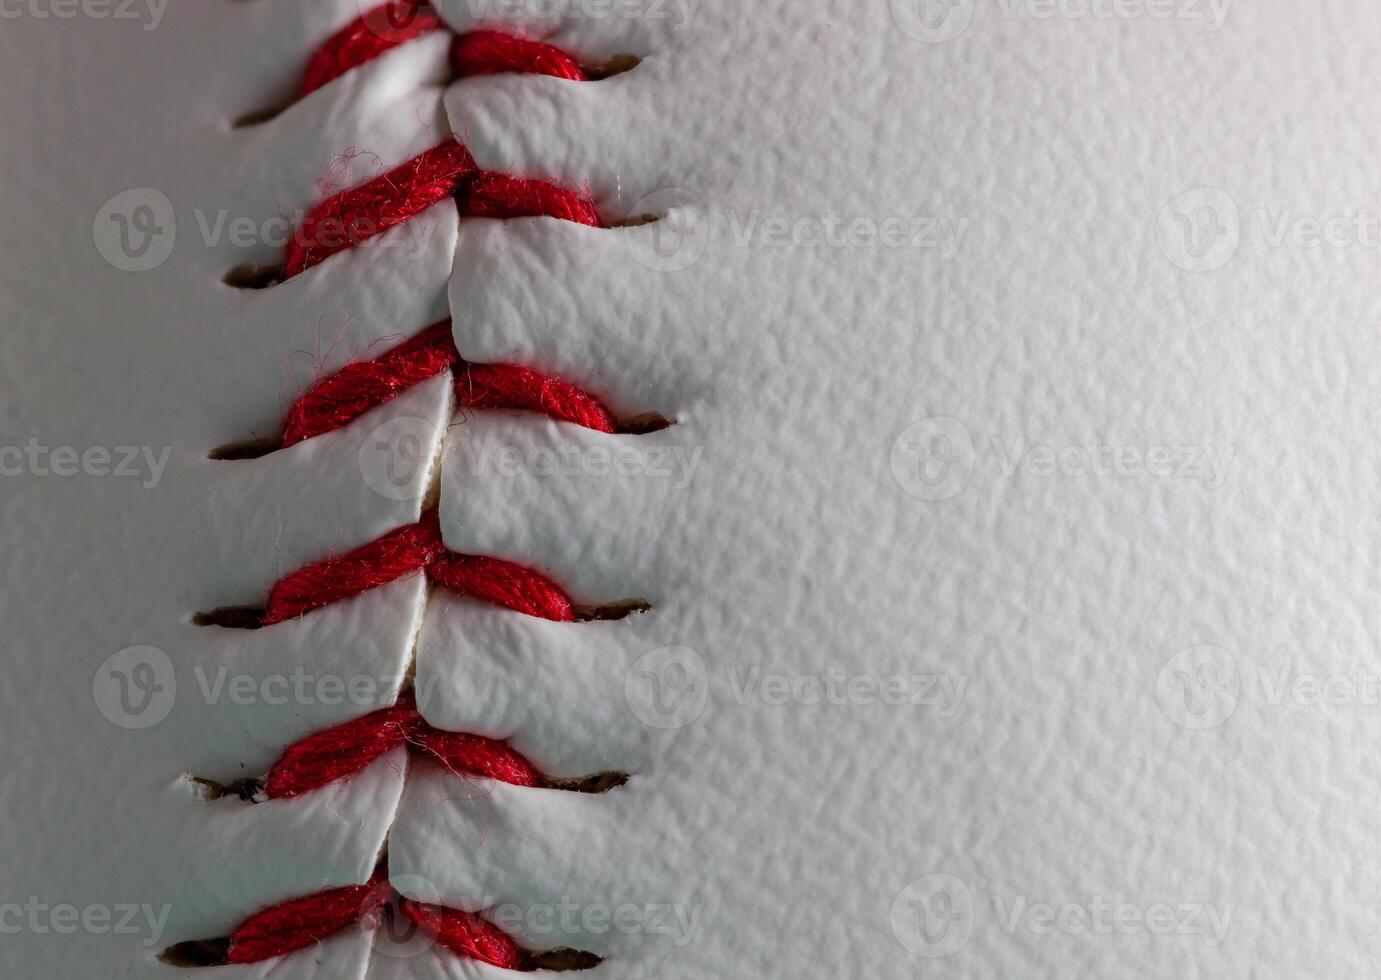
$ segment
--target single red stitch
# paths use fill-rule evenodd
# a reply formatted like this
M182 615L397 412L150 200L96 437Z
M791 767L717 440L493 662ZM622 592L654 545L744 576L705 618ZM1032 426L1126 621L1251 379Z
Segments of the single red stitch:
M225 960L226 964L250 964L277 957L309 947L378 911L389 901L392 894L381 869L365 884L331 889L265 909L246 920L231 935Z
M551 76L576 81L589 81L587 73L570 54L555 46L494 31L476 30L457 36L451 46L451 64L457 78L515 72Z
M394 529L375 540L343 555L329 557L306 566L286 576L272 587L266 605L264 625L270 625L299 617L310 611L350 598L410 574L424 570L433 559L444 551L437 514L433 508L418 523Z
M509 218L549 216L593 227L602 227L603 223L594 204L588 197L553 183L492 172L481 172L473 175L457 193L461 216Z
M264 785L265 795L272 799L291 799L357 774L383 755L405 745L415 752L437 761L453 774L486 777L518 786L537 787L546 781L542 773L519 753L502 741L470 734L445 731L429 725L418 711L414 693L405 691L394 706L375 711L360 718L312 734L288 747L269 773Z
M418 927L422 934L455 955L479 960L502 969L519 970L525 967L524 951L499 927L477 915L443 906L419 903L401 896L389 883L386 865L382 865L366 884L332 889L264 909L248 919L230 936L224 963L241 965L256 963L302 950L357 923L378 915L383 908L396 900L399 913Z
M309 212L288 243L285 254L284 277L291 278L338 252L357 245L410 219L454 194L477 169L468 149L453 139L449 139L384 174L327 198Z
M456 198L462 216L501 218L549 216L598 227L603 225L593 202L583 195L549 182L478 171L472 156L463 144L451 138L377 177L327 198L310 210L286 246L283 276L288 280L342 250L355 247L416 216L449 196Z
M366 12L324 41L309 61L298 87L299 100L336 79L400 45L445 28L435 10L423 0L393 0ZM455 78L514 72L550 76L576 81L589 81L588 74L572 55L552 45L492 30L477 30L454 36L449 59Z
M380 757L404 745L419 717L410 699L401 698L395 706L378 710L357 719L310 735L288 747L270 771L264 786L264 793L271 799L290 799L356 774Z
M453 368L458 358L452 335L452 325L449 319L432 326L374 359L354 362L312 384L289 409L284 424L283 446L288 447L304 440L344 426L409 389Z
M523 952L510 937L488 921L469 913L441 906L421 903L401 897L397 907L403 916L418 926L422 932L448 951L461 956L477 959L497 967L515 970L523 967Z
M433 582L452 591L544 619L567 622L575 620L575 605L556 583L532 570L510 562L447 552L442 540L437 509L426 510L417 523L394 529L372 542L341 556L332 556L299 569L279 581L271 588L262 625L270 625L302 616L311 611L360 594L416 572L426 571Z
M398 46L441 28L440 18L428 3L419 0L392 0L367 12L338 31L322 43L309 62L299 85L298 97L302 98L351 70Z
M479 409L519 409L542 413L557 419L609 434L617 431L617 424L612 414L598 399L576 386L517 365L461 363L458 367L455 388L459 405Z
M610 434L617 430L614 418L604 405L580 388L520 366L496 364L470 364L462 361L453 339L450 319L431 326L373 360L355 362L312 384L290 408L285 419L282 445L286 447L344 426L414 386L450 369L456 373L455 390L460 406L481 409L511 409L533 411Z

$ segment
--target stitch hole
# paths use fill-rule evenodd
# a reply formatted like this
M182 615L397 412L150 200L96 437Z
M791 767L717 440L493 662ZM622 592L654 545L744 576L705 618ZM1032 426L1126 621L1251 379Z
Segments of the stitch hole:
M589 970L599 966L603 961L602 957L589 952L567 948L560 948L542 952L523 951L522 961L518 969L524 972L564 972Z
M646 214L642 214L627 217L622 219L610 222L608 227L613 228L634 228L643 226L654 223L661 220L665 216L660 215Z
M648 412L620 420L616 430L617 434L628 435L644 435L662 431L677 424L675 420L669 419L656 412Z
M244 129L262 125L275 119L294 104L293 100L289 100L246 113L232 120L231 125L232 129Z
M283 270L281 266L254 266L246 264L231 269L223 278L224 284L239 289L261 290L283 282Z
M194 614L191 619L192 624L199 626L212 626L233 629L258 629L263 627L267 612L263 606L231 606Z
M220 966L225 965L229 955L230 939L226 937L216 939L187 941L170 946L159 955L158 959L165 964L176 967L193 968Z
M258 459L277 451L282 448L282 441L281 437L254 439L231 443L212 450L207 457L212 460L249 460Z
M597 605L574 605L574 617L576 622L589 622L618 621L635 614L640 614L650 611L652 607L650 603L639 599L631 599L613 603Z
M214 802L224 798L234 796L245 802L257 803L263 801L264 780L255 778L244 778L224 784L208 778L188 775L185 780L196 788L195 792L198 798L206 802Z
M641 63L641 57L630 54L619 54L603 62L581 66L590 81L598 81L610 78L631 71Z
M556 778L546 778L542 788L593 795L600 795L627 784L631 778L630 773L618 771L606 771L581 777L560 779Z

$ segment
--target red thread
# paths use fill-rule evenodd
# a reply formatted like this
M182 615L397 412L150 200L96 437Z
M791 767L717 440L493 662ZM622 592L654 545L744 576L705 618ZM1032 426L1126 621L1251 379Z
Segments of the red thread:
M380 757L406 744L416 753L434 759L454 774L486 777L519 786L532 787L544 784L546 778L525 758L503 742L471 734L450 732L434 728L420 715L413 692L406 692L393 707L381 709L349 722L307 736L286 749L267 777L263 791L271 799L290 799L357 774Z
M337 78L398 46L444 28L436 11L423 0L393 0L370 10L335 33L322 44L310 59L299 84L298 98L303 98ZM588 75L573 56L555 46L491 30L478 30L454 36L450 55L451 69L456 78L511 72L545 75L576 81L588 81Z
M342 427L414 386L452 368L458 358L453 339L451 320L446 320L432 326L373 360L355 362L313 384L289 409L284 426L283 446L287 447L314 436Z
M441 28L439 16L428 4L419 0L391 0L369 11L341 29L323 43L310 60L299 85L299 98L303 97L353 69L402 44Z
M451 64L456 77L480 76L509 72L529 73L557 77L575 81L588 81L587 73L571 55L555 46L494 31L476 30L456 37L451 48Z
M433 582L452 591L544 619L567 622L575 620L575 604L557 584L529 568L497 559L448 553L441 537L438 511L432 507L414 524L394 529L374 541L341 556L332 556L304 567L280 580L270 591L262 625L273 625L376 588L412 573L426 571Z
M419 903L406 898L400 898L398 909L402 915L417 925L422 932L444 948L457 955L477 959L498 967L514 970L520 969L523 964L522 952L513 940L491 923L473 914L437 905Z
M307 947L360 921L386 904L392 894L379 871L365 884L333 889L268 908L247 919L231 936L226 958L227 964L249 964L288 954Z
M434 558L444 551L437 512L433 509L425 513L418 523L394 529L372 542L339 556L332 556L308 565L285 577L273 586L268 597L264 625L270 625L301 616L308 612L360 594L426 568Z
M414 217L448 197L455 196L462 216L501 218L549 216L599 227L602 223L594 204L587 197L549 182L478 171L470 152L455 139L449 139L382 175L327 198L310 210L286 247L283 278L291 278L340 251L357 246Z
M461 406L480 409L516 409L539 412L554 418L606 433L615 433L618 424L607 408L593 396L576 386L515 365L461 363L454 387Z
M448 319L432 326L371 361L355 362L313 384L289 409L284 426L284 447L344 426L414 386L450 369L456 372L455 390L459 404L469 408L529 410L607 433L616 431L616 422L602 403L576 386L515 365L474 365L462 361L453 340L452 322Z
M474 161L467 149L455 140L449 139L380 176L327 198L310 211L287 245L283 277L291 278L336 253L354 246L418 215L435 204L453 195L476 170Z
M594 204L589 198L561 186L544 181L515 177L495 172L485 172L474 175L457 195L461 216L508 218L548 216L600 228L602 223Z
M260 962L304 949L350 926L373 917L396 898L399 913L418 926L421 933L455 955L479 960L500 968L516 970L524 968L524 952L506 933L480 916L447 907L417 903L400 895L389 883L387 869L381 866L366 884L333 889L265 909L245 921L231 936L225 963L242 965Z

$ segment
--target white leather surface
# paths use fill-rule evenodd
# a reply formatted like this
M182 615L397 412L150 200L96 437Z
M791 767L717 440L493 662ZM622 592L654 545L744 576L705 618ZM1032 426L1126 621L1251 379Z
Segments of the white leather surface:
M163 944L224 933L261 905L365 877L388 829L394 878L407 893L473 908L516 910L524 941L607 954L595 977L947 977L1359 978L1374 975L1381 883L1367 856L1378 837L1377 597L1377 244L1353 220L1381 201L1375 73L1381 17L1361 0L1149 8L958 4L929 30L909 2L694 3L687 20L553 15L533 29L591 57L643 53L639 68L595 85L503 76L439 89L441 45L414 43L251 131L228 120L282 97L310 46L357 11L349 0L310 6L223 2L168 10L161 23L15 18L0 29L0 60L22 67L0 95L0 171L11 192L0 295L0 446L169 447L159 478L5 476L4 850L0 903L167 904L158 937L24 929L0 939L14 977L179 976L153 959ZM421 490L387 494L361 453L392 418L439 437L449 404L438 382L338 433L250 464L206 461L209 448L270 430L321 350L341 331L326 366L437 320L450 307L466 358L523 362L589 386L622 412L663 411L679 425L651 436L600 436L524 415L466 414L450 427L442 473L444 533L452 547L518 559L553 574L583 601L646 597L654 611L618 623L551 625L438 594L422 614L416 579L257 634L193 628L192 611L258 599L277 574L416 518ZM256 807L193 800L181 775L259 775L286 741L364 710L350 705L206 702L194 668L396 678L422 615L417 679L432 723L503 736L557 775L625 768L633 780L601 798L463 782L393 762L305 799ZM271 260L269 245L205 244L194 212L263 219L305 205L345 158L365 177L425 147L450 126L486 166L586 185L610 218L671 211L665 224L599 232L543 220L459 223L445 204L382 247L335 257L287 286L245 294L219 282L230 266ZM495 976L497 971L349 933L291 959L224 976L420 978ZM111 724L91 693L106 658L137 644L164 650L177 673L177 702L161 723L137 730ZM129 188L157 189L177 212L177 245L151 272L121 272L92 243L104 202ZM1328 242L1309 246L1310 222L1340 217ZM471 23L459 0L440 5L453 24Z

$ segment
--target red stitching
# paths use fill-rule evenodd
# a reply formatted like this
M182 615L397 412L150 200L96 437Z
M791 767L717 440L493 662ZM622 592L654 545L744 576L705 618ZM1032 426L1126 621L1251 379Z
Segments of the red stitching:
M309 212L286 246L283 277L288 280L344 249L355 247L416 216L448 197L456 198L461 215L500 218L550 216L598 227L603 226L593 202L576 192L548 182L479 171L466 146L451 138L373 179L325 199Z
M525 758L503 742L471 734L443 731L428 724L418 711L414 693L405 692L394 707L385 708L346 723L312 734L289 747L270 771L264 785L265 795L272 799L290 799L353 776L385 754L407 745L414 753L433 759L453 774L486 777L514 785L533 787L543 785L547 779Z
M460 406L481 409L518 409L544 413L552 417L611 434L616 429L612 415L597 399L575 386L516 365L479 365L463 362L454 342L451 320L447 319L430 327L373 360L356 362L313 384L298 398L286 415L282 445L286 447L346 425L415 386L449 370L455 373L455 390Z
M603 222L589 197L544 181L480 171L465 146L452 137L381 176L324 200L310 211L284 252L283 278L289 278L414 217L448 197L454 197L461 215L498 218L549 216L602 228ZM288 411L282 443L285 447L343 425L410 388L447 370L455 372L458 401L472 408L527 408L606 432L618 431L609 410L581 389L515 365L471 365L461 359L445 320L373 360L355 363L311 386ZM577 619L577 607L559 585L530 569L494 558L455 554L445 548L435 507L414 524L398 528L355 550L305 566L273 585L258 625L279 623L419 571L444 588L534 616L566 622ZM594 955L567 950L538 955L524 950L496 926L471 913L403 898L391 886L385 859L366 884L329 890L268 908L247 919L225 940L188 944L204 957L208 947L221 950L214 962L250 964L302 949L379 912L396 898L398 912L449 951L507 969L586 968L600 962ZM521 786L557 785L503 741L436 729L422 718L411 690L396 705L308 736L286 749L263 784L266 796L287 800L356 773L387 752L405 745L456 773L483 776ZM298 92L303 96L393 47L443 28L426 0L396 0L370 11L329 38L308 63ZM569 54L549 45L491 31L476 31L453 38L450 59L456 77L518 71L584 81L590 76ZM618 614L644 606L628 602Z
M414 572L425 571L433 582L457 594L466 595L536 617L561 622L575 621L575 605L558 585L535 571L502 560L449 553L442 540L438 511L432 507L415 524L403 526L341 556L331 556L290 573L270 589L262 625L277 624L381 586Z
M366 884L332 889L267 908L247 919L230 935L223 963L228 964L252 964L304 949L361 921L376 917L396 899L399 912L418 927L420 932L453 953L477 959L499 968L522 970L528 957L515 941L495 925L477 915L437 905L426 905L403 897L389 884L387 866L382 864Z
M420 0L396 0L372 9L342 28L323 43L309 62L299 85L298 98L303 98L339 77L396 47L436 31L446 29L434 9ZM455 78L515 72L552 76L575 81L588 81L588 74L570 54L552 45L490 30L477 30L453 36L449 61Z

